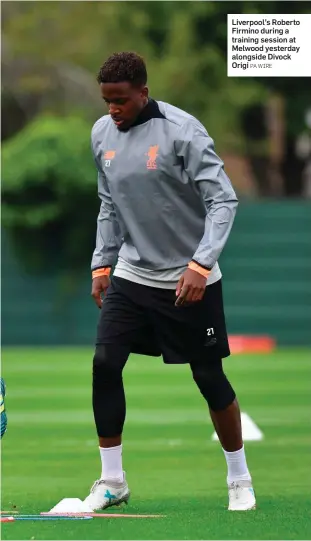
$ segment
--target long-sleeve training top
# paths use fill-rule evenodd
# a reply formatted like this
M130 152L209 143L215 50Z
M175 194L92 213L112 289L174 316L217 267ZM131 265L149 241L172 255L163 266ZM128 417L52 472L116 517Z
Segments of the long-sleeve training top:
M215 154L213 141L202 124L194 117L170 104L150 99L134 124L126 131L119 131L108 114L102 117L94 124L92 131L92 148L98 172L98 191L101 202L97 225L96 247L94 251L91 266L92 270L114 265L117 259L114 275L153 287L175 288L179 278L191 260L211 271L207 279L207 285L221 278L218 260L227 240L233 223L238 201L230 181L223 168L223 161Z

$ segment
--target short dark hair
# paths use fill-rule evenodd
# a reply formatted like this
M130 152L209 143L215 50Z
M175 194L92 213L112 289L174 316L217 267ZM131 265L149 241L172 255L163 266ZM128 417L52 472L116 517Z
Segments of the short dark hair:
M115 83L128 81L135 86L145 85L147 82L147 71L145 61L141 56L134 52L121 52L119 53L114 53L108 58L100 69L97 78L98 83Z

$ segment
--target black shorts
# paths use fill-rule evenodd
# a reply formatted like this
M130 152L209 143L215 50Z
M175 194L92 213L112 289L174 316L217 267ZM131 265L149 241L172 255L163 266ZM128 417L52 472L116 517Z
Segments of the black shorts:
M193 362L213 358L217 359L226 357L230 355L223 305L222 290L222 284L220 280L207 287L202 301L185 306L175 307L176 295L175 290L161 289L138 284L118 277L113 276L110 285L104 298L99 321L96 344L112 344L128 346L129 352L154 356L163 356L164 362L176 364Z

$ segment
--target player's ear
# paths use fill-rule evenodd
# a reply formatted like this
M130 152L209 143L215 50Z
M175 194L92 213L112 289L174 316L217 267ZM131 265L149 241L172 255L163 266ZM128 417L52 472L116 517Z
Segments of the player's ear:
M149 88L146 86L145 85L142 89L142 97L147 98L148 98L149 94Z

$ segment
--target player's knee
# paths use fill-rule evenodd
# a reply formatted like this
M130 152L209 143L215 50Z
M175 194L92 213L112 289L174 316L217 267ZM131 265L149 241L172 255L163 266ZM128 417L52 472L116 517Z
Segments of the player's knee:
M93 360L93 386L112 386L121 382L122 380L122 371L126 361L124 358L123 352L116 348L112 345L108 344L109 345L101 345L97 346L95 352Z
M206 400L211 410L216 411L226 409L234 400L236 395L231 385L223 371L221 361L218 363L211 366L205 365L195 366L191 366L194 381L195 381L201 393Z

